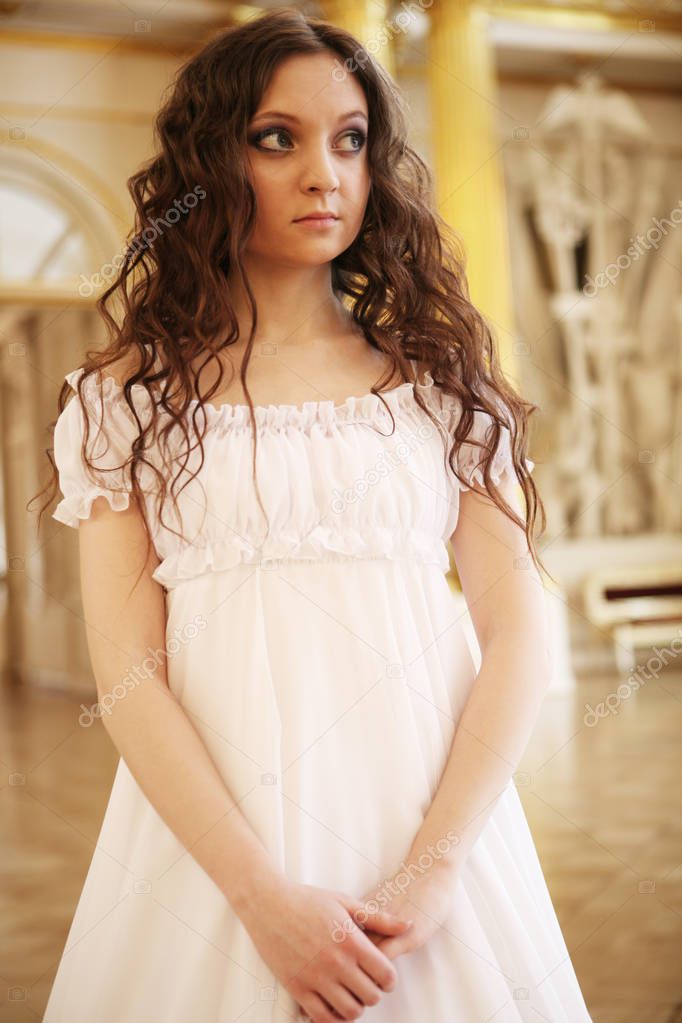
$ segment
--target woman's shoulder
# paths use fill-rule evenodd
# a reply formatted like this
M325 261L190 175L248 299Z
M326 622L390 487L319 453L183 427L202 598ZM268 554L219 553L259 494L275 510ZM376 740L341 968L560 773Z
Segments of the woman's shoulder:
M94 458L99 458L101 449L114 450L119 458L129 458L135 440L154 419L153 412L154 400L144 385L136 383L126 391L125 385L135 375L136 367L130 359L121 357L105 365L90 365L88 361L66 373L64 377L70 388L63 407L57 417L54 429L55 453L66 461L85 443L84 452Z
M63 498L53 513L54 518L76 528L80 521L89 516L92 503L98 496L106 497L113 509L128 508L130 488L129 465L133 441L138 432L134 416L123 399L123 386L130 377L129 367L124 359L101 368L90 369L83 364L64 375L73 392L58 416L54 427L53 452Z
M70 371L65 375L65 379L72 385L79 382L80 378L84 377L84 384L88 389L88 394L101 387L111 394L122 393L126 383L135 375L139 367L139 363L128 353L117 357L109 363L88 367L87 362Z
M74 392L68 396L64 412L69 411L70 416L76 415L76 405L90 419L105 420L121 427L128 421L135 421L136 415L144 414L153 398L144 385L136 382L126 391L126 385L137 373L138 365L128 354L105 364L90 366L87 362L67 372L64 378Z

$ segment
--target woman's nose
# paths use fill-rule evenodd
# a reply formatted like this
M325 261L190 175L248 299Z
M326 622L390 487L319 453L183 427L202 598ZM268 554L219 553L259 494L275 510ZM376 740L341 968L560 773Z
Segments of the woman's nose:
M306 191L313 187L326 191L338 188L339 184L339 179L329 154L324 150L317 150L304 158L304 168L302 172L302 184Z

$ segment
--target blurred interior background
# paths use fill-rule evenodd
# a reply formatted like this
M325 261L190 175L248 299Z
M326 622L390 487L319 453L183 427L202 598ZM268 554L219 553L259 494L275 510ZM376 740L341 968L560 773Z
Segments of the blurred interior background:
M679 654L682 649L682 1L564 2L330 0L300 8L348 28L392 73L408 101L412 144L433 169L440 213L463 235L472 297L495 330L505 371L538 410L532 417L531 454L549 521L539 551L554 579L547 582L556 664L551 689L516 780L576 970L595 1023L678 1023L682 1018L682 916L679 776L682 715ZM83 728L77 716L95 697L80 603L77 534L46 517L39 538L26 501L46 481L45 449L62 379L105 334L93 304L115 273L112 264L133 221L125 181L153 152L152 119L179 63L211 34L265 10L219 0L0 0L0 492L0 661L2 668L0 816L5 842L0 984L0 1023L39 1020L101 823L118 755L99 723Z

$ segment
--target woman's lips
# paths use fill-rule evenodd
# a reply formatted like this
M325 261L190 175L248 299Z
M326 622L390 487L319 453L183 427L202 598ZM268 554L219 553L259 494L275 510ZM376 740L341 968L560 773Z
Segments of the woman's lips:
M315 228L320 228L329 227L338 222L338 218L329 216L330 217L321 217L312 217L302 218L293 222L303 226Z

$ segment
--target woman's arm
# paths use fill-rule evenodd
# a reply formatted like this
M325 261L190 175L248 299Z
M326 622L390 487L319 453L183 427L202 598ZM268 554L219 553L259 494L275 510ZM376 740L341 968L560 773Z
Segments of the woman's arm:
M397 983L396 969L351 917L362 905L352 896L292 881L276 866L236 804L195 728L168 686L164 656L152 674L120 698L107 700L110 712L102 716L107 731L145 795L174 834L225 895L244 924L266 964L315 1023L325 1023L333 1019L322 998L346 1019L357 1018L358 1006L373 1005ZM103 496L93 502L89 517L79 523L81 584L88 645L100 701L136 666L149 661L149 649L165 652L166 612L164 590L151 576L159 560L152 545L149 561L143 566L147 538L143 519L133 500L126 510L112 510ZM407 925L387 912L376 912L366 921L378 934L404 934Z
M447 872L458 871L493 811L496 801L506 788L528 743L551 677L551 660L546 602L542 581L531 559L525 534L486 496L472 489L461 493L458 524L452 539L455 562L481 650L481 666L455 731L446 766L430 808L414 840L406 863L412 862L452 831L456 836L449 851L433 863ZM508 473L498 486L506 500L524 518L515 480Z
M125 697L107 700L108 712L101 715L106 730L151 804L237 910L277 871L274 863L230 795L198 732L168 687L164 656L139 685L127 690ZM101 496L93 504L90 517L79 524L80 572L87 641L100 702L137 665L149 662L149 649L166 651L166 611L164 590L151 576L159 561L153 547L136 588L132 587L143 566L146 538L143 517L133 505L122 511L112 511Z
M448 911L453 884L466 858L508 784L525 749L549 683L551 668L545 598L542 582L529 554L525 534L486 496L471 490L461 492L458 525L451 539L459 575L481 650L481 665L455 730L442 778L425 817L391 885L381 885L363 895L366 907L384 906L403 918L414 918L414 926L404 935L372 939L391 959L422 946L435 931ZM514 479L508 473L498 486L507 501L523 516ZM386 897L386 890L398 892Z

